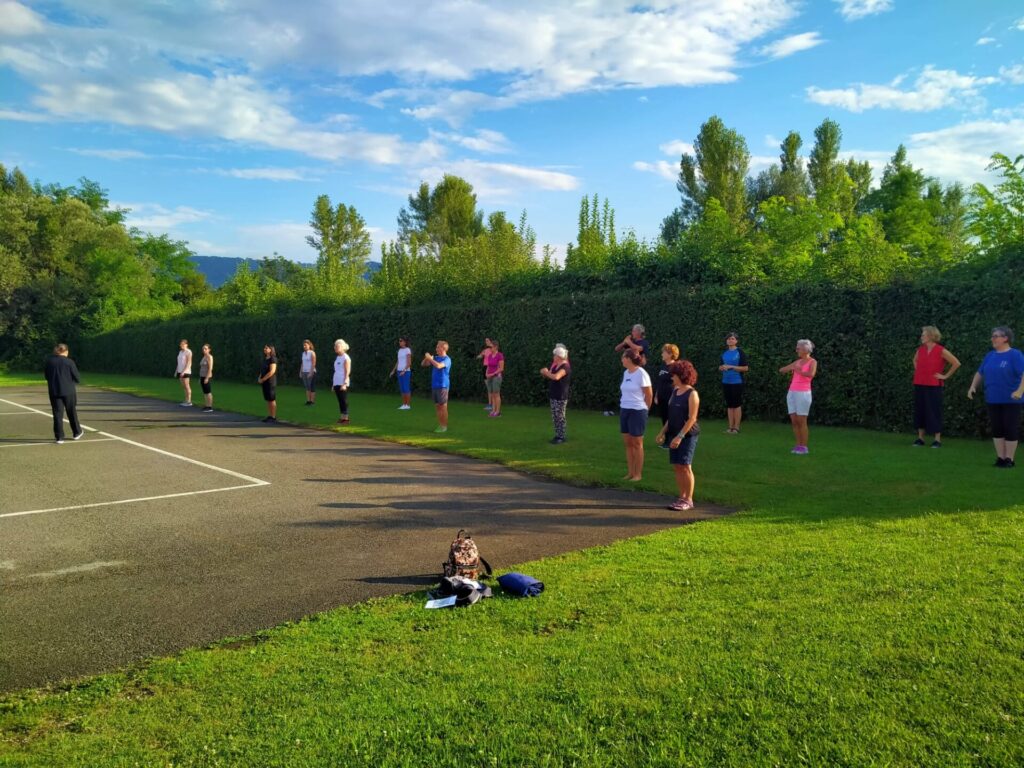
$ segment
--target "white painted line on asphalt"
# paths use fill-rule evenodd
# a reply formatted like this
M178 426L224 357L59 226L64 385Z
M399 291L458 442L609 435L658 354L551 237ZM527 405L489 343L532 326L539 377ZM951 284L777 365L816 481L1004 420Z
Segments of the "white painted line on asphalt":
M47 439L36 442L26 443L0 444L0 448L34 447L34 446L47 445L56 447L56 442L52 439ZM85 440L74 441L69 438L65 438L65 444L81 444L116 440L116 438L110 437L98 437Z
M184 497L250 488L254 488L271 484L266 482L262 481L258 483L252 483L227 487L144 497L61 507L8 513L0 513L0 519L54 512L66 511L132 503Z
M21 516L99 507L104 506L183 497L270 485L270 482L164 450L80 424L83 430L95 432L105 438L125 443L132 446L150 451L247 481L248 485L239 485L227 487L111 501L36 510L0 514L0 519ZM51 418L52 414L12 401L0 398L0 402L17 407Z
M0 412L0 416L26 415L30 415L30 412L26 411L19 411L17 412Z
M0 398L0 402L24 409L26 411L45 416L52 420L53 416L52 412L47 412L12 401ZM99 431L83 424L79 424L84 430L91 431ZM66 423L70 423L66 416L63 421Z
M102 431L98 431L98 434L120 441L133 446L148 450L173 458L178 459L208 469L223 473L240 479L247 480L255 486L262 486L271 484L267 481L261 480L244 474L209 464L177 454L137 442Z
M41 572L29 574L17 577L17 581L32 579L47 579L58 578L62 576L70 575L104 569L112 568L116 568L128 565L128 561L98 561L76 566L71 566L46 572Z

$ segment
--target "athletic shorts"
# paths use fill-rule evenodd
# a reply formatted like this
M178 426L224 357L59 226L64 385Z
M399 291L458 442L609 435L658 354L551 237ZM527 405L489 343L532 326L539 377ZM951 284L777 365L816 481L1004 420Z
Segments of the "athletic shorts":
M432 399L435 405L446 405L448 402L449 389L445 388L434 388L432 391Z
M812 402L812 393L808 391L789 390L787 394L787 398L788 414L808 417Z
M699 435L692 434L685 437L681 442L678 448L669 447L669 461L670 465L684 465L688 466L692 464L693 458Z
M271 402L276 400L276 384L266 381L261 383L264 401Z
M176 374L177 378L184 379L189 379L191 375L190 373L178 373L180 374Z
M311 393L315 392L315 373L311 372L300 372L300 378L304 385L306 391Z
M408 371L398 373L397 378L400 394L411 394L411 370L406 370Z
M620 432L623 434L628 434L633 437L643 437L648 419L648 413L647 409L620 409Z
M732 384L722 384L723 394L727 408L738 408L742 407L744 388L744 383Z
M486 391L493 394L500 393L502 381L502 375L499 375L485 379Z
M208 378L204 379L200 378L200 382L203 394L212 394L211 384L211 380Z
M1005 403L1001 404L988 404L988 408L992 433L992 437L1012 442L1019 441L1022 410L1024 404L1016 403Z
M939 386L914 385L914 429L921 429L930 434L940 434L943 430L943 387Z

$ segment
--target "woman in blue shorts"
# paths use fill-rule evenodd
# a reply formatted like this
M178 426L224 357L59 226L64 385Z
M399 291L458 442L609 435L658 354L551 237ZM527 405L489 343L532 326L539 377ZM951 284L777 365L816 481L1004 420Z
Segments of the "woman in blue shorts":
M688 360L673 362L669 368L673 384L673 389L668 405L668 420L656 438L659 445L667 442L669 447L669 460L674 470L679 496L668 508L675 511L684 511L694 508L693 498L695 480L692 470L692 462L700 430L698 422L699 396L694 387L698 373Z
M652 383L648 373L641 365L641 354L628 348L622 355L622 364L625 369L621 385L620 412L620 427L626 452L627 464L627 473L623 479L634 481L641 481L644 458L643 438L649 412L653 399Z

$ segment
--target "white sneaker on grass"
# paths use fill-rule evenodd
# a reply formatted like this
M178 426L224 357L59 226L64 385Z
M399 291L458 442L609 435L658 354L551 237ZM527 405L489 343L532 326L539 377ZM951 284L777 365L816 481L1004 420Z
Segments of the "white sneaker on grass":
M404 404L400 406L399 405L398 410L411 410L411 406L409 405L404 405Z

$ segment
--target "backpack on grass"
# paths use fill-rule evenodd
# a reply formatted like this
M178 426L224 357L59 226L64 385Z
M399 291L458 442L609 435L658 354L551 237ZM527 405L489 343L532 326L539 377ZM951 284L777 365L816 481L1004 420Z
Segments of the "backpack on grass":
M443 575L447 577L456 576L476 580L482 575L490 577L492 573L491 566L480 555L477 547L470 534L463 529L460 529L450 547L448 559L443 565Z

